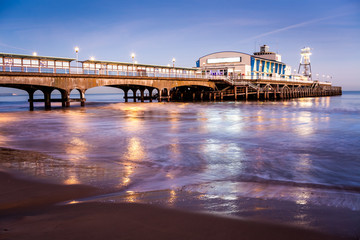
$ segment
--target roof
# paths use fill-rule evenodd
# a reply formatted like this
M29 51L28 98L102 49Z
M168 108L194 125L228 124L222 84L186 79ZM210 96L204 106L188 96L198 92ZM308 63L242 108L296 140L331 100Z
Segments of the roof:
M79 61L79 62L84 63L95 63L112 64L116 64L123 65L132 66L133 64L134 63L124 62L109 61L93 60L87 60L83 61ZM195 68L177 67L159 65L141 64L138 63L133 65L147 67L169 68L173 68L181 70L196 70Z
M25 59L23 58L30 59L37 59L42 60L46 59L48 60L52 60L56 61L57 60L66 61L70 62L75 60L77 59L69 58L55 57L47 56L43 56L25 55L21 54L5 53L0 53L0 57L7 57L16 58L20 58Z
M219 53L227 53L225 52L237 53L241 54L250 55L251 57L251 54L243 53L244 52L232 51L218 51L220 52L216 52L205 55L199 58L199 59L207 56Z
M232 53L236 53L248 55L255 58L263 59L269 61L278 62L276 63L286 64L284 63L279 61L273 60L268 59L257 56L259 55L254 55L241 52L235 51L219 51L221 52L216 52L209 54L203 56L198 59L200 59L205 57L211 55L219 53L224 53L228 52Z

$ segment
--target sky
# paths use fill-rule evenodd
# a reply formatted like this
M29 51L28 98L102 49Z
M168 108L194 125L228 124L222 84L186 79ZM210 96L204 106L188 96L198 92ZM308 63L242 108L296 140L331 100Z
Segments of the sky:
M35 51L42 56L51 56L75 58L74 46L79 46L79 60L85 60L93 56L98 60L131 62L131 53L135 52L138 63L162 65L171 64L172 57L176 59L176 66L194 67L196 62L201 56L220 51L237 51L251 54L259 49L260 45L266 44L270 46L270 50L281 54L283 62L297 69L299 64L301 47L310 47L312 51L311 62L313 74L330 76L334 86L342 86L344 90L360 90L360 59L360 0L354 0L227 0L183 0L172 1L154 0L150 1L142 0L125 1L121 0L84 1L66 0L59 1L47 0L0 0L0 52L24 54L31 54Z

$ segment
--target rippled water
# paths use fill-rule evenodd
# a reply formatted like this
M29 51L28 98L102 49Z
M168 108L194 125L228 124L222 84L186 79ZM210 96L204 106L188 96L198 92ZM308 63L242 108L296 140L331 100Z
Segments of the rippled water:
M154 191L166 189L201 193L202 198L210 200L216 198L227 201L243 198L287 200L299 205L311 204L346 208L355 211L360 211L360 92L345 92L341 97L303 98L284 101L250 102L138 103L119 103L111 102L115 95L87 95L87 105L84 109L76 105L66 109L58 107L50 111L43 111L41 105L33 112L29 112L23 96L0 97L0 146L43 153L47 155L30 157L25 161L20 157L6 159L2 161L1 166L8 169L16 169L44 178L57 180L67 184L84 183L121 193L128 193ZM224 212L239 211L225 207Z

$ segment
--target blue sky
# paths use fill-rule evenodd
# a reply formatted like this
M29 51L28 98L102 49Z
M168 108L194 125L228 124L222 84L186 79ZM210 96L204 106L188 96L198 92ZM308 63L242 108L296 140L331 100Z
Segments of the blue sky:
M98 60L131 61L130 53L135 52L138 63L167 65L175 56L177 66L193 67L199 57L213 52L230 50L251 53L262 44L270 45L270 50L280 53L285 63L297 69L300 59L299 50L307 45L312 48L313 54L311 59L313 74L330 75L334 84L343 86L343 90L360 90L360 59L360 0L304 0L300 1L282 0L245 0L216 1L212 0L172 1L105 1L74 1L64 0L60 1L42 0L0 0L0 52L31 54L34 50L40 55L66 57L75 57L74 46L80 46L79 59L84 60L94 56Z

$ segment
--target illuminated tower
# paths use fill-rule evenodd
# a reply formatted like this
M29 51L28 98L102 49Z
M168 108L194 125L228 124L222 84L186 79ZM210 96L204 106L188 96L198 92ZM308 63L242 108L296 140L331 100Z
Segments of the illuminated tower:
M310 78L311 80L312 76L311 69L310 59L310 55L313 54L309 51L311 50L310 47L306 47L302 49L301 50L301 58L299 67L298 72L298 74L301 74Z

